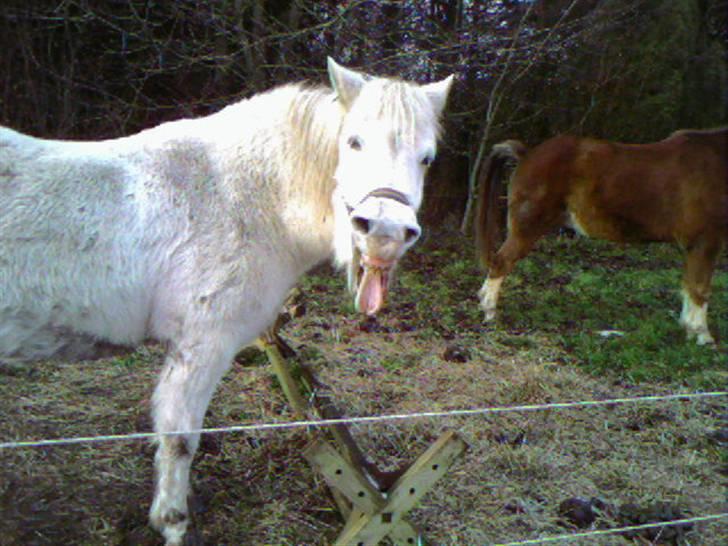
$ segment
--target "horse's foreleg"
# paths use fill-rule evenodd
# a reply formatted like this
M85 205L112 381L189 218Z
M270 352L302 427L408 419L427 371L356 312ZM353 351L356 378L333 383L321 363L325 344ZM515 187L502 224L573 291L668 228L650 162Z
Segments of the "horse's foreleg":
M204 416L217 383L230 364L234 351L223 351L218 348L211 347L209 343L197 343L170 349L158 384L153 397L153 419L156 433L199 430L202 426ZM187 498L189 489L189 476L191 463L199 443L199 434L190 433L177 435L160 435L155 460L156 482L155 494L150 513L151 524L164 535L167 546L181 546L188 524Z
M722 248L721 241L701 240L688 247L683 283L683 304L680 322L686 329L688 339L695 338L696 342L701 345L715 343L708 328L707 317L708 302L711 290L711 281L715 265Z

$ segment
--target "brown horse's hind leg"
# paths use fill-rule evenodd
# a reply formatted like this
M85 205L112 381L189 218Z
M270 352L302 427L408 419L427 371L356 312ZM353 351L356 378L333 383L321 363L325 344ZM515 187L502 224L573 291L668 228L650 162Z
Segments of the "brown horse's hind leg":
M494 257L486 279L478 293L480 300L480 306L484 313L484 321L491 321L495 318L498 298L501 286L504 279L513 269L518 261L527 255L542 233L535 234L528 237L515 235L512 230Z
M488 264L489 268L488 275L479 292L480 306L485 313L484 320L489 321L495 318L498 298L502 283L507 275L512 271L518 261L527 255L538 240L550 230L559 225L565 210L565 206L562 196L549 191L548 181L543 182L530 177L519 170L511 180L508 207L508 234L504 242Z
M683 304L680 322L685 328L689 339L695 338L697 343L701 345L715 343L708 329L707 318L708 301L710 296L712 275L719 255L722 249L722 242L717 239L700 239L688 247L686 263L683 279Z
M503 277L493 278L489 274L483 284L478 293L480 300L480 306L484 313L484 321L490 321L495 320L497 303L501 285L503 281Z

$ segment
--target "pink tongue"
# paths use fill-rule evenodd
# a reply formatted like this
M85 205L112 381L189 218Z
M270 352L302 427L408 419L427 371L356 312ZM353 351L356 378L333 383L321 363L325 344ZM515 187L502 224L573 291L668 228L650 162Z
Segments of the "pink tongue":
M358 290L357 301L357 309L361 312L371 315L375 314L383 305L386 292L382 271L377 268L366 268Z

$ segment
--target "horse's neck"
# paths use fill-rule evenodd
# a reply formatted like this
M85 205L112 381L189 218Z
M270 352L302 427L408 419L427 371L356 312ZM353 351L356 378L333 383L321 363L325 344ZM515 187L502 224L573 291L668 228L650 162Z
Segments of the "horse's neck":
M331 203L331 194L334 188L334 173L337 161L337 139L343 115L339 104L334 102L332 93L321 89L309 89L294 85L281 87L236 106L241 109L225 122L236 124L246 133L238 144L244 157L237 158L244 168L232 166L234 171L247 173L236 182L247 188L238 188L246 199L255 198L262 210L267 211L271 227L280 239L276 244L288 245L286 250L305 270L329 257L333 248L333 211ZM264 120L260 112L266 112Z
M290 238L300 249L311 266L329 257L333 251L334 217L331 196L335 186L334 175L338 159L337 141L343 116L340 105L334 101L333 94L320 89L304 89L292 104L288 114L286 145L290 171L283 182L284 220L289 229Z

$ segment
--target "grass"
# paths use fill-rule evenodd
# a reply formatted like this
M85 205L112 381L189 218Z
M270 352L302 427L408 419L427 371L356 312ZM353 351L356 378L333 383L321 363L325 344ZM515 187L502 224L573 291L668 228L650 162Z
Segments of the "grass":
M619 247L579 239L549 238L521 263L504 285L498 322L484 326L475 295L483 280L472 256L471 243L453 232L438 232L421 241L399 268L387 310L374 321L354 314L342 275L322 266L303 281L303 315L289 322L282 333L322 383L319 395L330 397L344 415L373 415L614 398L725 387L726 353L686 342L676 319L681 261L678 253L667 247ZM409 516L431 543L447 545L499 543L570 532L559 519L559 504L568 497L599 498L616 505L667 503L692 516L724 511L725 447L712 436L727 408L723 399L413 420L350 428L365 453L381 470L393 470L412 461L446 430L456 430L470 448ZM145 521L151 495L153 447L146 442L133 442L0 451L0 546L65 544L151 546L161 542ZM309 468L300 453L312 438L310 431L299 430L204 436L194 464L195 520L207 544L331 544L343 526L322 479ZM54 363L0 370L0 440L90 435L150 430L149 399L162 356L156 349L142 349L130 357L77 364ZM205 426L268 422L294 418L261 353L248 349L221 382L206 418ZM722 259L709 316L713 333L728 340L728 264ZM719 546L728 538L725 522L698 525L682 539L662 543ZM645 543L619 536L572 541L568 544L627 545ZM624 335L604 338L600 330L617 330Z
M612 373L630 382L657 381L688 384L695 388L719 388L726 378L720 372L725 370L726 358L725 343L721 351L687 342L678 318L681 301L679 295L682 258L677 251L666 245L623 247L580 239L552 239L544 242L540 251L514 274L517 294L510 295L507 285L503 297L503 323L509 328L537 328L556 334L560 344L570 355L572 360L594 374ZM709 324L721 340L728 340L728 269L724 258L714 279L714 296L710 303ZM545 256L558 256L559 267L549 268L544 262ZM605 331L617 332L613 337L603 337L599 333ZM523 300L536 302L523 308L519 305Z
M719 388L725 382L726 346L728 335L728 264L724 256L713 281L714 294L709 307L709 325L720 340L719 350L686 342L684 331L678 323L682 258L679 252L668 245L621 246L578 238L551 237L542 241L534 252L520 262L504 284L499 305L499 318L494 328L483 328L475 294L483 280L466 248L454 244L425 256L411 258L420 264L401 277L401 297L416 302L416 314L437 321L426 326L424 335L473 333L483 339L523 347L537 343L540 336L546 335L564 351L563 358L593 374L614 374L628 382L654 381L679 383L702 389ZM439 271L430 276L420 276L420 270L429 260L445 262Z

